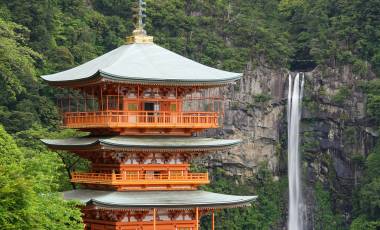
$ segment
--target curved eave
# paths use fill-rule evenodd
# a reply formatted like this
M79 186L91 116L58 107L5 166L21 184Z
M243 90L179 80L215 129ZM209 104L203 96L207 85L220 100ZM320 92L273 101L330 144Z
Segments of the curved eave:
M65 81L50 81L48 77L50 75L41 76L47 83L53 86L62 87L79 87L97 84L104 82L109 82L122 84L141 85L146 85L169 86L185 86L192 87L190 86L207 87L213 87L224 86L233 83L238 80L242 77L242 73L237 73L237 75L231 78L222 79L216 80L210 80L196 81L176 79L159 79L147 78L143 79L126 76L120 76L100 71L98 71L95 75L80 79Z
M98 149L109 150L132 151L138 150L143 151L148 151L152 150L157 151L214 151L231 148L241 143L241 140L221 140L209 138L167 138L130 138L126 137L106 138L93 138L73 138L52 140L50 139L41 139L42 142L50 148L58 150L94 150ZM211 144L207 144L208 141Z
M251 197L246 199L246 200L238 202L231 202L209 203L205 203L183 204L174 205L166 204L159 204L149 205L151 204L143 205L138 205L140 204L132 205L127 205L111 203L101 202L94 199L91 200L85 204L89 205L95 205L97 209L98 208L103 209L111 209L115 210L126 209L149 209L153 208L172 209L190 209L198 207L198 208L209 209L222 209L231 208L246 207L250 206L252 201L253 202L256 198L257 200L257 196L253 196Z
M220 150L222 149L231 148L241 143L241 140L223 140L226 142L216 145L217 144L211 145L207 145L203 144L201 145L197 145L197 140L190 140L188 141L195 144L193 145L188 146L174 145L156 145L152 144L148 145L140 144L141 145L135 144L124 144L110 141L106 139L102 140L100 140L101 146L102 144L103 149L113 149L129 151L137 150L149 149L149 150L153 149L157 151L163 150L174 150L179 149L189 151L215 150Z
M45 75L41 76L42 79L50 85L52 86L59 87L79 87L93 85L103 82L103 77L97 71L97 73L93 75L86 78L77 79L73 80L59 81L55 81L49 80L49 75Z
M76 141L81 139L79 138L69 138L67 139L40 139L40 141L44 143L47 146L52 149L59 150L70 150L89 149L93 149L99 147L100 142L98 138L89 138L86 140L84 140L81 142Z
M202 86L207 87L223 85L233 82L240 78L243 74L239 73L226 71L214 68L197 62L166 49L155 44L131 44L121 46L113 50L87 62L75 67L64 71L49 75L42 76L43 79L53 85L76 87L108 81L129 84L163 85L194 86Z
M192 191L155 191L133 192L101 191L97 190L74 190L72 191L64 192L64 199L69 200L76 200L84 204L100 209L148 209L152 208L175 209L180 209L193 208L197 207L206 209L211 208L231 208L249 206L253 201L257 199L257 196L239 196L214 193L200 190Z

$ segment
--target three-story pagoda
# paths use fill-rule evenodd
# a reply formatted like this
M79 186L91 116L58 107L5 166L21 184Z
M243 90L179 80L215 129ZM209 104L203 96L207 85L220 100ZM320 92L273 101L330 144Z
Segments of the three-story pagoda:
M255 196L236 196L219 194L198 190L199 186L210 183L208 173L191 173L189 163L193 158L220 150L225 150L239 144L241 140L229 140L195 137L196 133L206 129L219 127L223 117L223 99L218 89L239 79L242 74L223 71L206 66L176 54L153 43L153 37L147 36L141 24L127 40L127 44L73 69L41 77L52 86L73 89L78 92L75 97L63 98L59 103L62 112L63 126L89 132L89 136L85 137L42 141L52 149L69 151L89 160L91 164L90 172L72 172L70 181L81 185L81 189L65 192L63 197L68 200L79 200L84 204L83 215L86 230L198 230L200 217L211 213L212 229L214 229L214 210L228 208L248 206Z

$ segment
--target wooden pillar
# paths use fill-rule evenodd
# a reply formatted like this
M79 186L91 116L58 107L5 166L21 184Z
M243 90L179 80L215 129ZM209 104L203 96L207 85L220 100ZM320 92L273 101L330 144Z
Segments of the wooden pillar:
M212 228L210 229L214 230L215 228L215 217L214 208L212 211Z
M195 230L199 230L199 209L197 206L196 211L196 226Z
M142 107L141 109L140 102L140 85L137 85L137 111L142 111L143 109Z
M176 85L175 92L175 97L176 111L174 111L178 114L178 112L180 112L179 108L178 93L178 88ZM178 117L178 115L176 116Z
M116 175L114 170L112 170L111 179L112 182L116 182Z
M123 175L122 173L123 177L123 180L126 181L127 179L127 171L123 170L125 171L122 171Z
M103 88L101 84L100 86L100 96L101 110L102 112L104 110L103 103Z
M109 95L106 95L106 110L108 113L109 107Z
M155 207L153 210L153 230L156 230L156 213L157 211Z
M117 101L117 110L120 111L120 84L118 84L118 91L117 89L118 93L116 94L118 94Z
M84 91L84 112L87 112L87 94L86 90L82 90Z
M95 99L94 86L90 87L92 88L92 112L96 112L95 107ZM98 109L99 111L99 108Z

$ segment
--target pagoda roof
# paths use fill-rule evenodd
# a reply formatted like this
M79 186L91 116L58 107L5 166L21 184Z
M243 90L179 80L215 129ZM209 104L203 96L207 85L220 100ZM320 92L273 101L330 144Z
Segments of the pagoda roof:
M41 141L51 148L65 150L77 150L93 148L108 149L118 149L129 150L140 149L169 150L177 149L178 150L182 149L187 151L192 150L217 150L232 147L242 142L239 140L229 140L198 137L141 137L119 136L113 137L82 137L63 139L42 139Z
M170 85L186 85L191 86L195 85L206 86L223 85L234 81L240 78L243 74L239 73L229 72L213 68L194 61L168 50L153 43L133 43L135 44L124 45L90 61L71 69L61 72L49 75L42 76L42 78L51 84L60 86L71 85L82 85L91 82L109 81L114 82L137 84Z
M244 206L249 206L251 202L255 200L258 196L239 196L214 193L200 190L192 191L142 191L134 192L130 191L126 192L112 191L107 191L79 189L65 192L63 194L65 200L77 200L84 204L89 204L94 205L99 208L111 209L146 208L170 208L174 209L179 208L193 208L197 207L202 208L230 208Z

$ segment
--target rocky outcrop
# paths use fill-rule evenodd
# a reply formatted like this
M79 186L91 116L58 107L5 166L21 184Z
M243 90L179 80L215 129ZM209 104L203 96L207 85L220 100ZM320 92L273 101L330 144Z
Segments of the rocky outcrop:
M357 166L355 160L359 155L365 157L374 146L376 135L367 131L372 129L372 124L366 113L366 98L360 87L362 81L369 80L374 76L360 77L353 74L349 66L345 66L340 69L318 68L306 74L305 93L302 124L302 141L301 146L303 151L304 183L305 193L308 208L309 226L316 226L316 210L314 192L316 182L321 182L325 190L331 194L333 212L344 222L348 225L351 219L352 205L351 200L356 184L356 179L360 174L360 170Z
M224 125L223 129L210 131L205 135L219 135L228 138L242 139L242 144L227 153L216 154L212 160L217 165L223 165L224 169L232 175L242 175L244 177L252 176L256 170L259 164L266 163L271 170L277 174L279 170L279 156L281 153L281 128L284 124L283 121L286 101L284 97L287 90L287 78L288 72L285 70L274 71L266 68L254 68L249 64L243 77L237 84L226 89L224 93L228 99L225 105L225 112Z
M367 155L373 146L377 135L367 117L366 110L366 98L359 86L361 81L373 78L373 76L359 77L353 74L349 66L345 66L340 69L318 68L305 74L305 86L301 138L301 145L304 187L308 216L308 229L312 229L315 225L316 201L314 190L316 182L321 182L325 190L330 192L332 197L334 213L338 213L345 222L349 223L352 209L351 203L346 200L351 198L356 183L356 179L360 174L360 168L356 167L354 158ZM228 95L223 129L211 131L205 135L217 135L226 138L239 138L243 140L242 145L226 153L220 153L212 157L211 162L214 166L221 166L232 175L240 175L243 179L253 175L260 164L266 164L276 176L286 176L287 136L286 107L288 83L287 79L289 72L285 70L272 70L260 67L254 69L250 64L239 83L225 90L225 95Z

